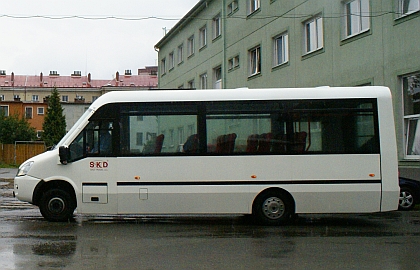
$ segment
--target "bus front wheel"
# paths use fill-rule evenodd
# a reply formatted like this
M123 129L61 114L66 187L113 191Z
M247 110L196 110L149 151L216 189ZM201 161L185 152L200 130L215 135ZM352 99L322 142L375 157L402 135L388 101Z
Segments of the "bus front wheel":
M68 221L73 217L73 213L76 205L74 200L69 193L63 190L59 189L50 189L43 194L41 198L39 206L42 216L49 221L59 222Z
M253 209L253 213L254 217L258 223L265 225L278 225L283 224L290 221L294 214L294 204L293 199L287 192L280 190L273 190L275 189L265 191L258 195L254 202Z

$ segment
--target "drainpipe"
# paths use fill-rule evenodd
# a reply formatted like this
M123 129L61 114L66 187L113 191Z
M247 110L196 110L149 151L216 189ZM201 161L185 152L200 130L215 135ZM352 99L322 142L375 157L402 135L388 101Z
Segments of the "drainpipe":
M226 13L226 0L222 0L222 15L221 13L222 21L222 37L223 41L222 62L222 89L226 89L227 84L226 86L227 78L226 80L227 72L226 66L227 59L227 55L226 51L227 47L226 42L226 24L227 20Z

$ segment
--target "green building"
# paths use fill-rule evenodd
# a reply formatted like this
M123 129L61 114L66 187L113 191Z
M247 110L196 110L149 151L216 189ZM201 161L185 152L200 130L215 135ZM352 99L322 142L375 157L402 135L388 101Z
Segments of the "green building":
M420 0L352 0L348 1L328 0L285 0L201 0L155 45L159 53L159 88L193 88L200 89L223 88L262 88L379 85L390 87L393 95L401 175L420 180L420 173L415 169L420 168L420 126L416 124L420 118Z

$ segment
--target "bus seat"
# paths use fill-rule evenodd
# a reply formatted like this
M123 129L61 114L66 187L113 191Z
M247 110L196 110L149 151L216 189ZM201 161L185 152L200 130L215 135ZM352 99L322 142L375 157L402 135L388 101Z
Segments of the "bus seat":
M305 152L306 144L307 132L303 131L301 132L296 132L294 135L294 141L293 145L292 150L294 153L301 153Z
M235 142L237 135L234 133L230 133L232 134L222 135L218 136L216 142L216 153L233 153L234 151Z
M258 141L259 135L257 134L251 134L253 135L249 135L247 139L247 143L246 152L249 153L253 153L257 152L258 146Z
M189 136L183 146L183 152L188 153L197 153L198 151L198 144L199 146L198 135L196 134L194 134Z
M269 153L271 149L272 135L272 133L264 133L259 136L258 147L257 153Z
M155 149L154 151L155 155L157 153L161 153L163 143L164 139L164 134L161 134L156 137L155 145Z

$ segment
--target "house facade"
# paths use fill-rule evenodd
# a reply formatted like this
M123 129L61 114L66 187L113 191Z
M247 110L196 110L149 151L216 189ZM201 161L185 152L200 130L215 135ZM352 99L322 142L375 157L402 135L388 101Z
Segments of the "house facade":
M288 1L272 0L201 0L154 46L159 53L159 88L250 88L338 86L381 85L391 88L393 96L400 170L403 176L419 179L420 175L417 170L419 167L420 151L416 151L416 142L420 140L420 128L418 124L420 117L420 62L417 57L420 53L418 42L420 38L420 0L356 0L334 1L327 0L311 1L292 0Z
M136 90L148 90L157 88L158 79L156 66L142 68L138 70L137 74L132 74L131 70L126 70L122 73L116 72L115 77L107 80L98 80L92 79L90 72L87 76L82 75L80 71L75 71L70 75L61 75L56 71L50 71L48 75L41 73L35 76L27 75L16 75L13 73L7 74L5 70L0 70L0 109L7 115L12 115L16 114L25 117L33 128L35 128L39 138L41 135L44 118L48 105L47 101L53 89L57 87L66 120L67 131L71 128L77 120L98 97L109 91Z

